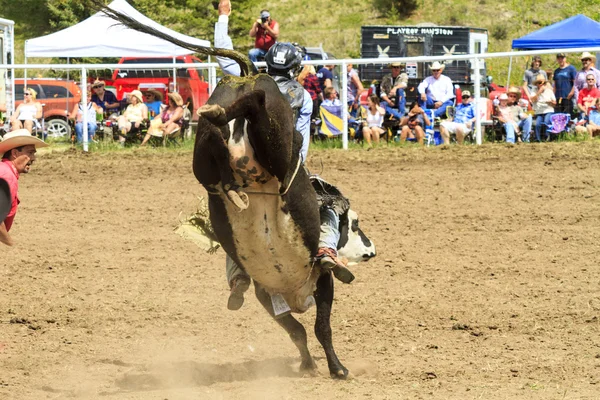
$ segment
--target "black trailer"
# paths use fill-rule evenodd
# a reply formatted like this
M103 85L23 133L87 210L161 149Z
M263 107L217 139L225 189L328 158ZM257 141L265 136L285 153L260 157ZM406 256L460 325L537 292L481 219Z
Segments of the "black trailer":
M378 58L383 60L392 57L439 56L445 55L478 54L487 52L488 34L486 29L466 27L448 26L431 26L362 26L361 31L361 58ZM450 77L454 83L464 88L472 88L471 78L474 71L470 61L456 60L452 61L447 60L444 74ZM372 64L359 66L359 73L360 77L363 82L381 81L384 75L390 72L387 63L378 65ZM430 74L428 67L431 63L407 63L406 71L409 76L409 87L415 87L421 81ZM480 60L480 72L483 84L485 81L486 73L484 60Z

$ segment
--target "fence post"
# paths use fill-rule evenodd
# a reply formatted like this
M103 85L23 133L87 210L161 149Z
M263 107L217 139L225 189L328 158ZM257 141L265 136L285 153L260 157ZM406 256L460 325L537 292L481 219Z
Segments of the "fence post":
M479 58L475 57L473 60L474 65L475 77L474 81L475 101L476 125L475 123L476 141L477 145L481 145L482 143L481 118L480 111L479 112L480 106L481 90L481 82L479 62Z
M87 101L87 72L86 68L81 68L81 107L83 111L82 113L83 121L83 151L88 153L88 124ZM68 113L67 116L68 119Z
M345 60L342 61L340 74L342 75L342 84L340 90L341 94L340 98L342 105L342 120L343 124L342 133L342 139L343 149L346 150L348 149L348 106L347 93L348 81L347 65Z

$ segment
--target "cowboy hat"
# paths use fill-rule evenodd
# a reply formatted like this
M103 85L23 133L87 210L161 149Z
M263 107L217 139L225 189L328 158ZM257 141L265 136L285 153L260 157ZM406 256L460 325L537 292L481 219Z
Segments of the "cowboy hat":
M96 86L105 86L105 82L101 80L96 79L93 83L92 86L92 88Z
M9 212L11 208L11 196L10 189L8 183L4 179L0 178L0 222L4 221Z
M177 106L182 106L183 104L183 100L179 93L175 92L172 92L168 94L169 99L174 101Z
M583 52L580 58L582 60L588 58L594 60L595 63L596 57L595 55L590 53L586 51L587 52Z
M159 91L155 89L150 89L146 90L146 93L151 94L153 94L157 102L158 101L162 101L163 99L163 94Z
M445 64L440 63L437 61L433 62L429 67L429 69L434 70L442 70L445 68Z
M498 98L500 100L508 100L508 97L506 93L502 93Z
M0 154L5 154L6 152L15 148L27 145L34 145L36 148L49 146L48 144L34 136L26 129L19 129L5 134L0 142Z
M139 102L143 103L144 102L142 92L138 90L133 90L130 94L129 92L129 96L136 97L139 101Z
M546 77L542 74L538 74L535 79L533 84L544 83L547 81Z
M389 64L389 67L402 67L403 65L402 63L398 62L393 62Z
M510 86L508 89L507 93L510 94L515 94L517 97L518 100L521 96L521 89L515 86Z

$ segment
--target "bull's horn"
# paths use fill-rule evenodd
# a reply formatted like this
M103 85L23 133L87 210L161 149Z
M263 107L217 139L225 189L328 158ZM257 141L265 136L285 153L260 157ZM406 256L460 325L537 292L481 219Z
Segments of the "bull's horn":
M241 191L237 192L233 190L230 190L226 192L229 199L230 199L239 210L240 212L248 208L249 206L249 199L246 193L245 193Z

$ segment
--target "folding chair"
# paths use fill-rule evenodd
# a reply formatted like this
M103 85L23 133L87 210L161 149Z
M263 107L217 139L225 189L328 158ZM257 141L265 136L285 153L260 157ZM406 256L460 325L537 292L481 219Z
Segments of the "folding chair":
M546 125L546 132L549 139L551 135L557 136L561 133L567 131L570 120L570 115L565 113L556 113L551 116L551 123Z
M319 127L318 132L321 137L330 138L339 137L342 133L343 126L342 113L342 106L331 106L321 105L320 108L321 125Z
M423 109L427 116L431 124L425 126L425 136L424 141L428 147L432 144L437 145L443 144L443 140L439 131L435 129L435 123L434 110L430 109Z

